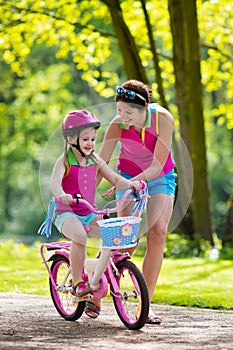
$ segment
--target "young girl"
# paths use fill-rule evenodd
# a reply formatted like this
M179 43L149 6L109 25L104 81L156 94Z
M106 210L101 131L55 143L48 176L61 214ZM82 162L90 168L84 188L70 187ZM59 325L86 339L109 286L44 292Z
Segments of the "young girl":
M134 180L142 180L147 182L148 188L149 198L147 206L147 246L143 264L143 273L147 284L150 301L152 297L162 264L164 247L168 224L172 214L176 184L175 182L176 176L174 169L175 165L172 158L171 149L173 129L174 124L172 115L164 108L155 103L150 103L151 91L149 87L142 82L135 80L129 80L116 88L115 98L117 110L117 115L111 122L106 132L100 155L107 162L109 161L117 143L120 142L121 147L117 163L117 172L127 179ZM147 323L158 324L161 322L161 317L155 315L150 308ZM105 193L109 195L114 193L115 189L111 189ZM122 195L122 191L116 193L118 200ZM120 213L121 217L128 214L125 210Z
M94 205L96 190L96 175L98 173L119 189L126 189L133 186L136 190L140 189L140 181L132 182L123 178L115 173L94 151L96 136L96 131L100 126L100 122L95 115L86 110L76 110L69 113L64 119L62 125L62 133L66 142L64 154L59 157L55 163L51 178L51 190L54 196L60 198L62 203L56 208L57 216L55 220L55 224L59 231L63 233L66 238L72 241L70 253L70 261L74 292L77 296L81 297L91 292L91 287L82 281L82 269L85 258L85 247L87 238L87 234L84 225L90 225L89 235L96 237L100 237L97 221L101 218L93 213L82 204L71 204L74 194L80 194L82 198ZM100 300L93 300L92 304L89 302L85 311L91 317L97 317L100 309Z

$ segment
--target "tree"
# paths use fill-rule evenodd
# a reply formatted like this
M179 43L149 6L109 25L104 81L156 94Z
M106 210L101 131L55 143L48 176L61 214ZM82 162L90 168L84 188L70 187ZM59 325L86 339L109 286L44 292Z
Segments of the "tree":
M48 66L54 62L49 61L55 59L58 63L72 61L81 81L96 91L98 95L107 99L113 96L114 92L113 88L120 81L126 77L140 79L151 84L156 98L175 115L177 114L176 104L179 108L180 126L182 137L193 154L192 159L197 168L195 178L199 169L205 169L204 176L208 175L206 164L197 164L196 156L206 155L203 113L203 107L209 112L208 126L213 125L212 119L219 125L225 123L228 129L232 128L232 84L229 73L232 69L231 56L231 44L227 42L232 15L229 4L229 0L222 0L220 6L215 2L197 0L199 32L201 37L202 53L201 68L205 70L201 77L203 82L205 103L202 107L200 100L200 76L199 57L195 56L198 49L196 14L194 10L194 2L181 3L183 7L181 16L186 9L190 23L194 23L196 38L194 44L197 50L194 54L195 71L190 68L192 61L188 58L194 53L188 41L192 42L190 32L181 33L181 38L184 38L185 58L185 72L193 71L191 76L185 75L187 85L185 89L178 86L177 71L177 63L182 64L176 60L176 103L174 98L174 79L172 49L173 41L169 28L169 14L165 2L159 2L140 0L69 1L31 1L17 2L9 0L0 7L0 13L2 20L0 27L2 60L9 66L19 80L27 77L31 72L31 65L30 56L32 51L39 47L48 47L50 54L47 58ZM203 207L198 208L197 202L202 200L199 196L204 188L205 199L207 194L204 183L208 184L208 179L199 182L195 182L195 186L200 186L199 194L194 199L196 213L189 213L196 222ZM192 96L193 82L197 83L197 98L198 106L194 109ZM200 134L196 133L194 112L198 110ZM199 148L194 141L196 135L201 141ZM185 30L189 26L184 15ZM38 55L37 66L40 67L40 55ZM211 241L209 230L206 238ZM219 19L224 18L224 27ZM200 230L198 222L195 230ZM182 72L179 70L179 83ZM217 89L222 85L222 91ZM206 162L206 156L201 159ZM186 120L187 116L193 119ZM201 221L206 221L204 216ZM127 11L130 5L131 11ZM178 44L176 37L176 49ZM216 70L216 61L218 65Z
M203 111L202 102L202 92L200 62L200 48L197 24L196 0L187 1L183 0L169 0L169 10L171 21L171 29L173 37L174 66L176 81L177 104L180 118L180 125L181 135L190 151L193 165L194 175L194 188L192 202L192 208L194 228L195 232L201 234L202 237L214 244L212 235L213 231L212 217L209 197L210 199L207 165ZM205 218L203 221L203 214Z
M232 197L229 201L229 209L227 214L226 217L225 223L223 228L222 237L222 243L224 247L228 244L229 245L232 247L233 245L233 200Z
M114 28L116 36L118 40L119 47L124 61L125 72L128 78L135 77L139 80L143 81L146 83L148 83L147 77L141 61L137 47L133 37L130 32L128 27L124 20L119 0L102 0L103 3L107 5L111 15L112 20L112 24Z

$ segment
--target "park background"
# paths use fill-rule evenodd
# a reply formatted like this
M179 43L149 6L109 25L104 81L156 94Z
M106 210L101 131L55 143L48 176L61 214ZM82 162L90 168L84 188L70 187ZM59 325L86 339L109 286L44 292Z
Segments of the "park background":
M39 1L10 1L0 1L0 67L1 71L0 92L1 135L0 140L1 164L0 211L1 227L0 234L3 266L10 251L22 254L24 248L16 246L7 240L33 245L37 241L45 240L36 234L44 218L49 196L49 178L53 163L63 147L60 131L61 121L70 110L84 108L93 110L103 123L98 135L99 145L106 127L114 114L114 96L115 86L130 78L141 80L150 85L153 91L154 100L169 110L174 115L175 127L173 148L178 174L178 187L175 213L165 249L165 259L189 258L189 267L201 258L200 271L205 267L207 276L213 275L207 269L209 259L217 259L219 270L224 271L224 277L218 284L227 283L228 290L232 291L233 264L233 194L232 187L233 179L232 150L233 132L233 52L232 48L233 6L230 0L191 1L181 0L139 1L127 0L79 1L75 0ZM136 256L142 256L145 247L143 237ZM107 185L104 181L97 192L102 193ZM100 195L96 203L101 204Z

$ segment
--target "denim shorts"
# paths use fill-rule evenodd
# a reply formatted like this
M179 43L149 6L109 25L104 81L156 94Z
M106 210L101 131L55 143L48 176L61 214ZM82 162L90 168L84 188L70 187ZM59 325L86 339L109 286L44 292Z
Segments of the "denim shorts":
M163 176L153 179L147 182L148 190L148 194L151 195L158 194L162 194L171 195L174 199L175 195L176 185L176 181L177 174L173 171L175 170L171 170L171 171ZM127 179L132 179L134 176L124 172L120 172L120 175ZM116 192L116 199L119 200L123 195L125 191L126 190L121 190Z
M64 213L57 215L57 216L54 223L59 231L62 232L62 227L64 223L67 219L75 217L76 218L80 220L83 225L90 225L90 224L95 218L99 216L99 215L93 213L83 216L78 215L73 212L64 212Z

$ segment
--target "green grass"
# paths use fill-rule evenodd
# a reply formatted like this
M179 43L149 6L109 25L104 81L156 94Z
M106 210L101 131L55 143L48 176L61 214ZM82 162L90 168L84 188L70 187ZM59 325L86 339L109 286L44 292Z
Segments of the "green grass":
M160 304L191 306L214 308L224 308L228 309L233 308L233 261L227 260L210 261L206 259L197 258L179 259L171 259L165 258L154 295L153 302ZM39 242L35 243L33 247L29 247L22 244L17 244L12 241L7 241L0 244L0 292L13 292L44 295L49 295L48 279L48 275L42 263L39 250L41 246ZM133 260L141 268L142 259L134 256ZM96 248L88 248L90 253L96 254Z
M163 303L173 305L185 305L213 308L233 308L233 261L226 260L210 261L206 259L192 258L186 259L164 259L164 261L157 286L154 294L153 301L159 303Z

